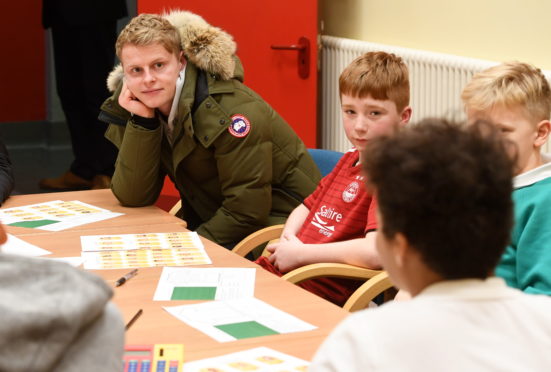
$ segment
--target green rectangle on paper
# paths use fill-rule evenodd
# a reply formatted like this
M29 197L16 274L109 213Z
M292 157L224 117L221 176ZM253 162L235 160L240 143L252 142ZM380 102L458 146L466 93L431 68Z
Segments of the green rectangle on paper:
M174 287L171 297L171 300L214 300L215 298L217 287Z
M52 220L34 220L32 221L22 221L9 224L9 226L23 227L28 228L35 228L52 224L57 223L60 221Z
M234 323L214 326L237 339L241 339L264 336L270 335L279 334L279 333L255 321L248 321L246 322Z

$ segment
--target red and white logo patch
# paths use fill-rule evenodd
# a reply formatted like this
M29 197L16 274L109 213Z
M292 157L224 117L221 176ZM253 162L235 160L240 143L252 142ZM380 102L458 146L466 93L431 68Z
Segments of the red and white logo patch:
M240 138L244 137L250 132L251 126L249 119L240 114L236 114L230 117L232 121L228 129L231 135L235 137Z
M342 195L343 200L348 203L352 202L356 197L358 195L360 186L359 183L354 181L354 182L350 183L343 192Z

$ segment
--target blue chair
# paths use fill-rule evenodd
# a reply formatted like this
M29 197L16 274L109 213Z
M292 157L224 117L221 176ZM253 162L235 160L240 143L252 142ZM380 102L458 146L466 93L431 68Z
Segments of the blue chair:
M311 156L318 167L323 178L324 177L331 172L344 153L336 151L321 149L313 149L309 148L308 150Z

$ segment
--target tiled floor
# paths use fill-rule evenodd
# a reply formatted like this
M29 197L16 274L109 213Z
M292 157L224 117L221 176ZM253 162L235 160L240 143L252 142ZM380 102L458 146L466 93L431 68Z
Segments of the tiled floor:
M39 180L46 177L58 176L65 172L70 166L72 159L72 151L70 147L64 148L52 148L29 147L25 148L8 149L12 162L15 179L15 188L12 194L23 194L49 192L46 190L41 190L38 186Z
M0 124L0 134L7 147L12 163L15 179L15 189L12 194L23 194L48 192L38 187L38 183L41 178L60 175L68 169L73 157L68 133L65 123L32 122L34 123L18 123Z

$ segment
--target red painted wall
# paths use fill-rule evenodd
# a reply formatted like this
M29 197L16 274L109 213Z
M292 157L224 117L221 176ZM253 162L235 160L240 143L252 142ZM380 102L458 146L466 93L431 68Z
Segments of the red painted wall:
M280 0L276 1L242 0L224 1L192 0L138 0L138 13L161 13L175 8L195 12L212 25L222 28L233 36L237 44L237 53L243 64L245 72L245 84L257 92L286 120L308 147L317 147L317 41L318 29L317 0ZM300 36L306 36L311 42L310 76L307 80L298 78L297 51L275 51L270 49L270 45L283 45L296 44Z
M2 35L2 51L0 59L0 70L2 74L0 94L0 122L33 121L46 119L46 90L45 83L46 79L44 33L41 22L41 2L36 0L19 0L2 2L2 10L3 18L0 24L0 35Z
M202 16L208 22L225 30L233 36L238 46L237 55L241 58L245 71L245 83L263 97L291 126L308 147L316 147L317 127L317 0L281 0L277 1L235 0L230 2L195 0L138 0L138 13L160 13L176 8L192 11ZM298 76L296 51L275 51L270 49L270 45L281 45L296 44L300 36L306 36L311 42L310 78L301 80ZM171 182L167 179L159 199L156 204L165 210L178 199L178 194Z

